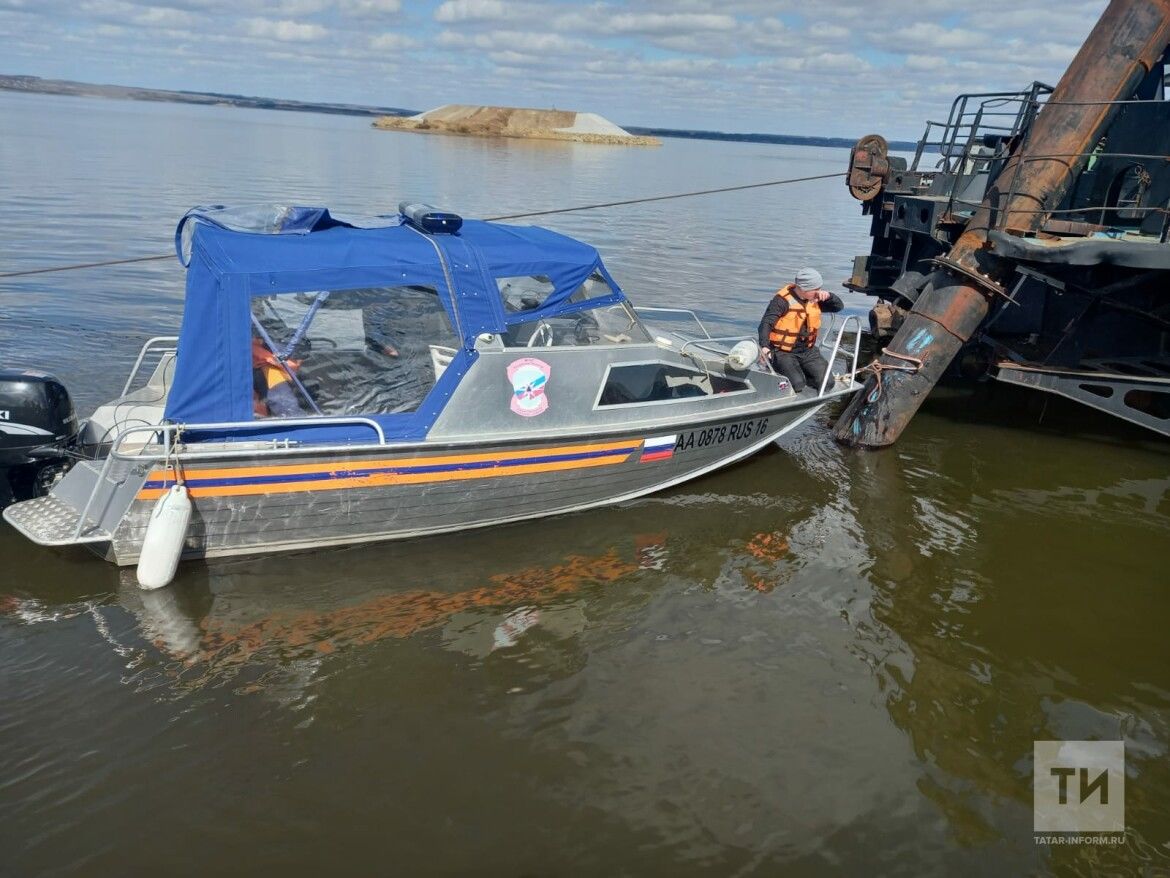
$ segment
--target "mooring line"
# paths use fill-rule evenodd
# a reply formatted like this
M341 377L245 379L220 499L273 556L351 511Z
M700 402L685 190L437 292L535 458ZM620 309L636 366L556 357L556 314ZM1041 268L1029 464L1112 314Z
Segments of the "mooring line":
M832 173L703 190L554 209L483 218L487 221L497 221L536 217L612 207L624 206L769 187L845 176L844 172ZM85 269L163 260L173 258L173 253L156 255L18 271L14 272L0 273L0 279Z
M106 261L36 269L0 274L0 278L6 278L83 269L152 261L156 261L173 258L174 254L157 255Z
M565 208L486 218L490 221L495 221L524 218L572 212L608 207L622 206L713 194L752 189L845 176L844 171L835 173L826 174L713 189L603 203Z

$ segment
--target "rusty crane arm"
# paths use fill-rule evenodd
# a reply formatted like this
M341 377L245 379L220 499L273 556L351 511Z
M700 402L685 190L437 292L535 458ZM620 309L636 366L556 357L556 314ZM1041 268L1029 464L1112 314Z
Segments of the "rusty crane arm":
M877 363L888 367L880 381L875 373L852 401L835 426L834 437L848 445L879 448L894 443L954 357L985 320L996 297L1002 295L1014 269L1012 262L998 259L989 244L988 231L997 227L1024 234L1037 231L1062 199L1117 112L1115 101L1128 99L1170 45L1170 0L1112 0L1066 71L1020 145L1015 150L949 252L938 261L914 307ZM868 174L879 175L885 170L877 160L855 180L864 188ZM906 371L907 357L922 361L920 367Z

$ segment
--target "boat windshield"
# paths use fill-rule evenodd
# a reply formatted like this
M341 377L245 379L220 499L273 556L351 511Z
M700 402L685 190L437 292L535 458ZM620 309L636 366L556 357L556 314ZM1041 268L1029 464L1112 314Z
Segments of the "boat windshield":
M316 415L369 415L416 411L456 352L457 340L435 289L424 286L404 286L267 295L252 298L252 324L253 408L255 417L295 418Z
M601 274L595 273L581 284L558 309L529 320L524 319L525 312L538 311L554 291L554 285L548 277L540 275L498 278L497 282L507 318L508 329L502 338L506 347L582 346L650 342L649 335L627 303L609 301L590 307L590 302L612 296L613 290Z

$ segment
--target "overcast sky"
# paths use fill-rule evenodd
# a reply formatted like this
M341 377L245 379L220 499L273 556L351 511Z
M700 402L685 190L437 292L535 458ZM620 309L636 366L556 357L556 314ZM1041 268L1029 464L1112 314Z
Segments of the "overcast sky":
M621 124L854 137L874 130L894 138L917 138L925 119L943 117L956 92L1016 89L1038 78L1054 84L1106 4L1103 0L1073 0L1059 4L1034 0L850 0L820 3L794 0L604 0L598 3L557 0L104 0L0 0L0 71L105 83L428 109L446 102L551 107L597 112Z

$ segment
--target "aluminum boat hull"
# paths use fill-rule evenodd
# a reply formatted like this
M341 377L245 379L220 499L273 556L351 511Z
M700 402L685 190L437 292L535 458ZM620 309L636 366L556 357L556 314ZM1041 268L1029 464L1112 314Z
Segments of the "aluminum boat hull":
M755 453L814 414L833 397L790 399L783 408L710 420L649 436L646 430L577 439L436 447L430 444L356 452L338 451L260 455L185 464L179 469L192 499L193 513L182 557L225 557L409 538L566 514L632 499L683 483ZM87 531L79 541L65 533L76 521L60 514L61 501L77 510L90 479L75 479L70 492L8 508L4 517L33 540L53 546L81 542L116 565L136 564L155 502L176 479L176 470L158 465L137 465L113 476L133 498L116 520L107 521L107 539L93 539L104 531ZM56 525L37 519L56 514ZM98 468L90 467L95 482Z

